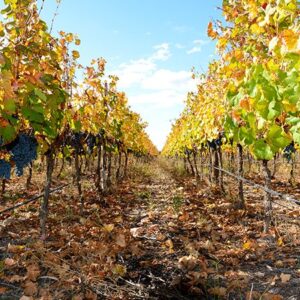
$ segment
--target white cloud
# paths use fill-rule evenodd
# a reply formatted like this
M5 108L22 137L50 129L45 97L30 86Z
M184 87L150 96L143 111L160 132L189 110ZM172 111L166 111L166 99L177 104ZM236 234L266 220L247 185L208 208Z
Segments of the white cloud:
M178 25L179 26L174 26L173 29L175 32L180 33L185 33L191 30L191 27L190 27L183 25L182 26Z
M154 48L156 51L149 59L153 61L164 61L168 60L171 56L170 47L168 43L164 43L159 45L154 46Z
M148 122L149 126L147 130L154 143L161 149L170 129L170 120L175 118L183 108L187 93L192 90L196 90L196 84L191 77L191 72L184 70L180 70L176 71L160 67L160 63L168 60L171 56L170 46L167 42L153 47L153 53L147 57L142 58L119 65L118 69L110 73L115 74L120 78L118 85L120 90L124 90L128 96L129 102L133 109L140 113L144 120Z
M170 120L164 120L166 121L155 124L150 127L149 126L146 130L154 143L158 148L160 151L163 147L166 139L166 133L169 133L171 129L171 125ZM162 129L163 127L163 131Z
M204 40L198 39L199 40L195 40L194 39L193 44L200 45L205 45L209 43L209 41L208 40Z
M115 74L120 78L119 85L120 89L125 89L137 84L141 84L143 80L147 77L149 73L153 72L156 68L156 64L150 60L148 59L140 59L138 60L134 60L128 63L124 63L119 66L119 70L118 70L112 73Z
M186 94L184 91L162 90L161 91L149 92L147 93L143 92L133 96L129 98L130 104L135 105L151 105L151 109L160 109L169 108L175 105L181 104L183 103L186 96Z
M185 90L193 87L193 81L191 78L191 73L186 71L173 71L165 69L160 69L155 71L152 75L146 78L142 83L142 87L146 89L157 90L166 90L181 91L185 91Z
M196 46L192 48L186 52L186 53L190 55L193 54L198 53L202 51L202 47Z
M114 71L113 74L115 74L120 78L119 82L119 86L122 90L130 87L134 85L139 85L143 84L144 80L152 76L153 72L157 71L157 62L161 61L165 61L169 59L171 55L170 47L168 43L162 43L164 44L157 45L152 48L156 51L147 58L142 58L137 60L133 60L128 63L124 63L119 66L118 70Z
M179 43L176 43L175 46L177 49L184 49L187 47Z
M201 52L204 45L208 44L210 42L206 40L197 39L199 40L194 40L193 43L195 46L194 46L189 50L185 53L187 53L189 55Z

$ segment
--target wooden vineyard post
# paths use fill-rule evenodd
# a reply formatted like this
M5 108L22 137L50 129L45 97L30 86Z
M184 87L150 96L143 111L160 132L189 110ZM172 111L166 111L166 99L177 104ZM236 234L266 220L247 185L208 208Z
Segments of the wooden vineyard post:
M46 223L48 215L49 209L49 201L51 185L52 178L54 166L54 154L51 148L49 152L49 153L46 154L46 180L45 185L44 196L42 200L40 211L40 219L41 235L42 239L46 239Z
M238 149L238 175L239 177L243 177L244 173L244 169L243 154L243 147L239 144L237 145ZM243 186L243 182L244 181L240 180L238 182L238 195L239 201L237 207L241 209L243 209L245 208L244 191Z
M268 233L272 219L272 198L269 192L267 191L265 191L264 202L264 233ZM265 179L265 187L266 189L270 189L271 185L271 172L269 168L268 167L268 162L267 160L263 160L262 162Z
M79 148L77 145L75 148L75 179L78 192L78 193L80 200L81 205L80 207L80 211L81 215L83 214L84 202L83 196L82 194L81 177L81 167L79 161Z

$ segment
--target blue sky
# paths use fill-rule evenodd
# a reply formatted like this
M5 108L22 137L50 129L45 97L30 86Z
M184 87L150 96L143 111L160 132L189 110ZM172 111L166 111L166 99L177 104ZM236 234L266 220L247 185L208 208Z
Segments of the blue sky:
M80 63L87 65L93 58L104 57L107 61L107 72L120 76L119 89L126 92L132 109L140 113L143 118L149 125L147 130L152 140L161 149L171 128L171 121L178 117L184 105L184 101L186 93L195 88L196 84L191 78L191 70L193 66L199 71L204 71L215 53L214 44L206 35L207 23L212 20L221 19L221 11L216 8L221 6L221 0L188 0L184 1L174 0L88 0L82 1L62 0L54 26L54 34L60 30L78 34L82 42L79 49L81 54ZM53 16L56 5L56 0L45 0L45 6L42 16L49 24Z

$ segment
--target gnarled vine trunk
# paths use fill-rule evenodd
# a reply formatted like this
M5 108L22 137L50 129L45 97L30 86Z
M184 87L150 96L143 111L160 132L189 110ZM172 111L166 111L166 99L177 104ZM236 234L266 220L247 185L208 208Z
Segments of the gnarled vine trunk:
M54 167L54 159L55 159L53 151L50 149L49 153L47 153L46 158L46 179L44 192L44 196L42 199L40 211L40 219L41 235L42 239L46 239L46 223L49 211L49 201L52 178Z
M271 194L267 191L265 191L264 202L264 232L267 233L269 232L270 224L271 226L272 216L272 199ZM262 163L265 179L265 187L266 189L270 189L271 185L271 172L269 168L268 167L268 162L267 160L263 160Z
M238 151L238 175L239 177L243 177L244 175L244 170L243 151L243 147L239 144L237 145ZM245 208L244 192L243 183L243 182L240 178L238 181L238 198L239 200L237 206L238 208L243 209Z

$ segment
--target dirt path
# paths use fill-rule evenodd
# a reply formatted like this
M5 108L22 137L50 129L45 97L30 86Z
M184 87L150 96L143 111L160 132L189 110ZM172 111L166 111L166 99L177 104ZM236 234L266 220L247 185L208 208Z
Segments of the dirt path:
M86 203L84 216L80 215L78 202L76 196L76 190L68 189L61 193L52 197L48 223L49 237L44 244L39 240L38 203L18 210L0 223L0 293L0 299L19 299L23 294L32 299L229 299L273 300L286 299L293 300L300 299L300 251L299 226L288 224L286 233L278 224L277 230L268 235L261 234L262 220L262 209L259 197L253 190L253 202L248 202L247 211L236 211L233 207L231 197L222 195L214 188L203 183L196 187L195 182L191 179L179 179L174 175L173 168L163 160L155 160L148 164L138 164L131 179L123 183L121 189L106 197L107 207L101 206L91 183L87 182L84 186Z
M161 299L194 299L212 299L216 298L239 299L300 299L300 275L299 270L300 254L299 249L292 244L278 246L278 238L275 234L267 236L262 235L259 228L262 224L261 208L255 203L249 204L247 212L233 210L231 200L224 198L215 191L204 184L197 188L191 183L183 183L173 178L170 167L162 162L157 160L150 168L150 175L134 186L136 198L125 210L125 214L131 218L131 233L137 241L141 242L145 255L135 259L133 268L132 261L128 261L127 269L131 272L138 271L139 280L148 286L152 284L153 294Z

